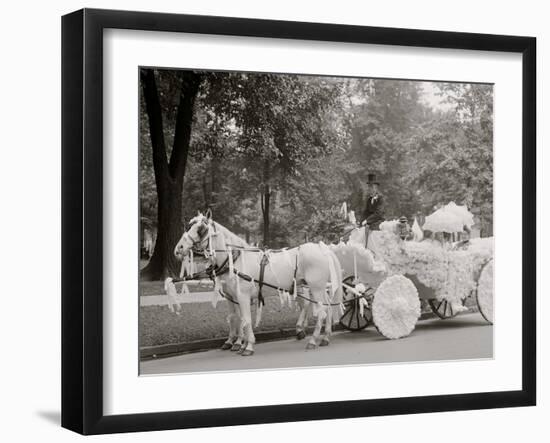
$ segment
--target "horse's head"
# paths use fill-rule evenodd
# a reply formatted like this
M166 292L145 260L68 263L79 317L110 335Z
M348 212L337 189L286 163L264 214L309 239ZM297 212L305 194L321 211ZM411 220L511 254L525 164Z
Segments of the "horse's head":
M182 260L187 255L191 249L203 250L207 248L208 246L210 230L212 229L212 220L210 211L205 215L199 212L199 214L190 220L188 227L174 248L174 254L178 260Z

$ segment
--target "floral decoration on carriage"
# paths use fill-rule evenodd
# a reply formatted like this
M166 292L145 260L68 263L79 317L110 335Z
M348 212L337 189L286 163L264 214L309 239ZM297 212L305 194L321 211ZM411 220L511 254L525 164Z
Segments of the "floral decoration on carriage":
M474 224L474 215L465 207L451 202L428 215L421 229L416 217L411 230L410 240L403 240L401 233L402 220L385 221L380 226L380 231L369 232L367 249L365 246L365 227L356 228L349 232L347 241L331 247L344 267L344 284L366 290L370 295L361 301L350 303L340 322L347 329L360 330L373 323L381 334L391 339L407 336L413 331L420 314L420 300L425 300L440 319L449 319L466 310L465 302L469 297L474 298L481 314L486 321L493 324L493 238L468 238L453 242L453 235L459 233L468 235Z

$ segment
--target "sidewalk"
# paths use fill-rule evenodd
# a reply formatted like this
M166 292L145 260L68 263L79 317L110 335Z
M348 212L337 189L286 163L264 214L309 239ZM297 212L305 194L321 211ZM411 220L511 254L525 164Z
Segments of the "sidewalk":
M190 303L210 303L214 295L214 291L209 291L207 292L192 292L188 294L184 295L180 295L176 296L172 303L176 302L181 304ZM162 295L154 295L140 296L140 307L149 306L161 306L170 304L169 297L164 294ZM226 302L225 298L218 301L221 302Z

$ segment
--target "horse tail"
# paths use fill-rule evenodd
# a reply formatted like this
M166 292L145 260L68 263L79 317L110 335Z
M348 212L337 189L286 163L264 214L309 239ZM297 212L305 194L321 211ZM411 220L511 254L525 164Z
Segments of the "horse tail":
M342 274L341 265L336 255L327 245L321 242L319 244L328 260L330 281L331 289L331 303L339 303L343 300L342 278Z
M332 303L341 303L343 299L343 284L342 286L343 278L341 265L335 253L331 250L329 255L329 259L331 262L330 270L331 268L331 286L333 290L333 297Z
M341 265L335 253L330 249L326 255L328 260L330 277L330 288L331 296L329 299L329 306L328 308L329 320L332 324L338 322L341 316L341 304L343 299L342 272Z

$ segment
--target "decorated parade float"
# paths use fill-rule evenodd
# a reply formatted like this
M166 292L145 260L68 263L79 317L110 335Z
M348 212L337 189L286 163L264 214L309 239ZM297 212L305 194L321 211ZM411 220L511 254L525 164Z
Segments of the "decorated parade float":
M223 299L229 300L229 308L236 308L244 301L239 298L245 290L249 292L248 307L253 300L258 305L255 328L261 319L262 289L267 297L278 295L282 306L289 305L301 311L295 329L298 338L304 338L310 312L318 319L313 336L319 336L322 321L326 318L325 335L332 322L339 322L346 330L359 331L372 324L385 337L391 339L406 337L413 331L420 316L423 302L441 319L448 319L468 310L466 301L470 298L488 324L493 324L493 238L468 238L475 220L466 207L451 202L427 217L421 229L416 218L411 229L406 219L386 221L380 224L380 230L368 230L353 223L339 243L330 245L309 243L296 248L276 250L266 250L248 245L220 225L200 215L198 224L206 233L185 234L181 239L198 237L193 243L202 244L202 253L211 258L211 265L201 270L196 269L193 259L193 248L183 257L181 278L165 280L165 288L172 312L179 313L178 297L189 295L185 281L208 278L214 282L212 305ZM302 269L307 263L304 257L298 257L298 253L309 248L321 251L321 262L333 254L334 262L326 279L326 297L312 292L310 283L302 278ZM175 283L182 283L181 294L177 293ZM335 272L338 262L342 272ZM234 295L228 294L233 285ZM336 301L335 293L341 294ZM247 269L254 264L254 270Z
M344 312L340 320L342 326L350 330L362 330L372 323L383 336L392 339L407 336L412 332L421 313L421 300L425 300L436 315L442 319L450 318L466 310L465 303L470 296L475 299L480 313L487 322L493 323L493 238L476 238L451 241L457 234L468 235L474 223L473 215L464 207L451 202L427 217L421 230L416 219L412 229L405 227L402 221L394 220L381 223L379 231L370 231L365 238L365 227L354 228L347 233L345 242L330 246L338 258L344 271Z

